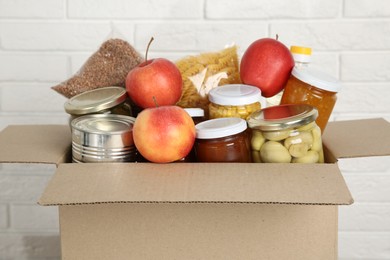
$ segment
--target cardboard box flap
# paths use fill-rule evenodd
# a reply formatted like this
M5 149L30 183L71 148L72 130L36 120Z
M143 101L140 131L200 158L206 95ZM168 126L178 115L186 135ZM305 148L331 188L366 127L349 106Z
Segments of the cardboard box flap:
M97 163L95 164L61 164L40 199L38 203L42 205L68 205L106 203L262 203L347 205L353 202L351 195L338 169L336 164L324 164L319 167L315 164L289 164L287 168L279 164L229 163L180 163L164 164L142 163Z
M71 132L69 126L65 125L13 125L5 128L0 134L0 163L46 163L57 164L65 162L71 148Z
M330 122L327 127L323 135L323 143L331 153L337 158L354 158L359 157L382 156L390 155L390 123L382 118L373 119L355 120Z

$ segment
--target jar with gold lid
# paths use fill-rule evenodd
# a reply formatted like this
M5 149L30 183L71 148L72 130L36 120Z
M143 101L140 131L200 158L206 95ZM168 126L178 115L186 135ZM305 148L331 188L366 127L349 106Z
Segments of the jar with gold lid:
M317 109L312 106L303 104L291 104L289 105L282 105L269 107L252 113L247 122L252 131L251 143L252 157L254 162L269 163L324 163L324 157L321 134L321 130L317 125L315 121L317 117L318 113Z
M264 98L261 96L261 92L259 88L253 86L241 84L229 84L214 88L209 92L208 97L210 102L209 105L209 119L227 117L237 117L245 119L253 112L257 110L261 109L261 104Z
M311 68L300 69L296 67L292 70L292 74L287 83L280 103L283 104L306 104L311 105L317 108L319 114L316 120L317 125L321 128L322 133L324 132L332 112L337 100L337 93L341 89L341 85L337 79L318 70Z
M196 130L196 138L194 146L195 148L195 154L198 162L251 162L250 145L250 135L248 130L246 121L240 118L232 117L230 118L222 118L210 119L200 123L195 126Z

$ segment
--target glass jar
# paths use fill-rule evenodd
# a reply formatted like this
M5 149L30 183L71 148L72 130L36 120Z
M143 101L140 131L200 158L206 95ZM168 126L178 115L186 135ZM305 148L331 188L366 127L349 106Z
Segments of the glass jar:
M270 107L253 113L248 120L248 124L252 131L251 143L252 157L254 162L265 163L324 163L324 157L321 134L321 130L317 125L315 121L318 115L317 109L310 105L298 104L290 104Z
M198 162L251 162L250 143L250 135L248 130L246 121L240 118L223 118L211 119L198 124L195 126L196 130L196 138L194 146L195 148L195 154Z
M226 117L237 117L245 119L253 112L257 110L261 109L261 103L263 99L260 89L256 87L242 84L230 84L214 88L209 92L208 97L210 102L209 105L209 117L210 119Z
M65 111L71 115L70 121L80 116L92 114L116 114L130 116L132 115L130 104L128 102L127 94L126 90L122 87L109 87L99 88L81 93L69 99L64 105Z
M293 57L295 63L294 67L303 69L308 67L311 61L311 58L312 50L310 47L298 46L290 46L290 51ZM283 90L279 92L279 93L272 97L266 99L267 105L267 107L272 106L279 105L281 101L284 92Z
M319 114L316 120L317 125L321 128L323 134L337 99L337 92L342 88L338 80L324 73L309 67L305 69L294 68L291 76L287 83L281 100L281 104L306 104L311 105L317 108Z

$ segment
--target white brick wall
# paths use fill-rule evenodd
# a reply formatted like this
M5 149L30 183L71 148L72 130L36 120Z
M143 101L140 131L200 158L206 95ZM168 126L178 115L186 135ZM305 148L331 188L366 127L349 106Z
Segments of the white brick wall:
M237 43L241 55L252 41L264 37L274 37L277 33L281 41L287 45L298 44L311 46L314 51L312 65L339 78L343 85L331 120L338 120L379 117L390 119L390 1L386 0L245 0L163 0L157 1L111 0L0 0L0 130L10 124L67 123L68 118L63 109L64 98L50 89L51 86L64 80L80 68L88 56L96 50L103 41L111 36L121 36L143 53L151 36L155 37L149 57L163 57L176 60L188 54L218 50L231 43ZM53 167L29 165L0 165L0 260L32 259L49 260L59 259L58 219L56 209L36 206L36 201L54 171ZM340 165L344 176L356 201L354 205L340 208L339 241L339 259L348 260L390 259L390 157L341 160Z

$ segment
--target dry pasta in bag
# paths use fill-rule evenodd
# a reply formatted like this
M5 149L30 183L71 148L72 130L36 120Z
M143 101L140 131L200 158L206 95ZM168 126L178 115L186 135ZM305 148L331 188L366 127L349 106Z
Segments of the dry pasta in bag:
M208 92L215 87L227 84L241 83L239 72L238 62L237 47L233 46L224 49L218 52L203 53L196 56L192 56L186 57L176 62L176 64L182 74L183 84L183 91L182 96L177 105L185 108L198 107L204 109L207 115L209 101L208 100Z
M143 58L139 54L128 42L120 39L109 39L103 43L97 51L90 56L77 73L67 80L51 88L66 97L70 98L86 91L98 88L112 86L118 86L125 87L125 80L128 72L142 62Z

